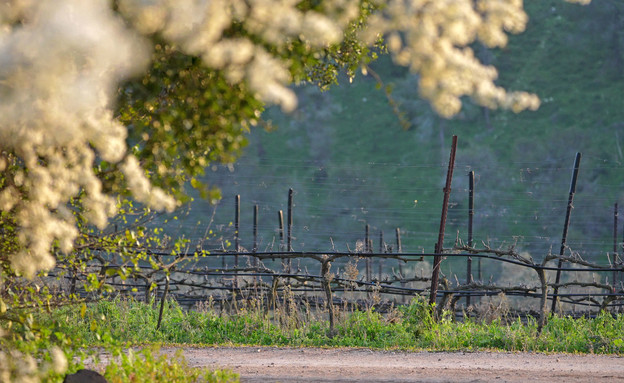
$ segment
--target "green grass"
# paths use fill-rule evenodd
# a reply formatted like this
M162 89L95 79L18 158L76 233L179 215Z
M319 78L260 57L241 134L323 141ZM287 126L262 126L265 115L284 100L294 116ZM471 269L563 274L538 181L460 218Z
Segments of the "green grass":
M57 309L50 313L40 311L25 323L6 321L2 324L16 330L0 338L0 356L6 365L0 365L3 381L55 383L63 382L66 374L72 374L86 367L98 371L111 383L134 382L219 383L239 383L239 376L229 370L214 370L190 367L182 354L168 355L159 353L158 339L150 329L153 323L155 311L148 305L132 302L118 301L101 301L88 307L77 305ZM193 316L178 310L169 317L168 325L174 325L176 319L194 325ZM101 364L100 356L104 353L115 359L115 363ZM126 346L139 343L145 346L136 351ZM171 328L165 332L173 333ZM114 327L120 331L111 331ZM60 351L64 358L58 356Z
M375 349L434 350L438 351L479 350L586 353L624 353L624 316L602 313L594 319L551 316L540 335L534 319L524 323L519 319L503 318L488 322L471 319L461 322L452 321L450 315L444 315L439 321L434 320L427 304L417 298L408 306L396 308L390 314L382 315L372 310L340 313L333 335L329 335L329 325L322 315L308 315L301 310L292 310L286 318L279 319L260 310L254 311L246 307L227 313L208 308L197 311L184 311L173 301L167 302L161 328L156 330L158 311L156 306L134 301L116 299L90 305L83 317L78 308L65 308L54 311L46 320L56 322L57 329L77 340L75 346L88 347L110 343L128 345L149 344L237 345L339 347L363 347Z
M185 383L194 383L198 382L213 383L234 383L239 382L239 376L228 370L212 370L189 367L180 351L175 356L171 357L158 354L158 348L144 348L136 354L132 351L122 352L117 352L116 355L119 359L119 363L111 363L107 365L104 374L105 378L111 383L136 382L151 382L166 383L170 382Z

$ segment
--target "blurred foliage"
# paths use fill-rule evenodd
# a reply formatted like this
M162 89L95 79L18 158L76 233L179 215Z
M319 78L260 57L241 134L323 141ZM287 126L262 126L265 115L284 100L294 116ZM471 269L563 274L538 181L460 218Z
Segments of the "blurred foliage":
M263 103L257 99L242 85L230 85L221 72L208 70L197 58L184 55L168 45L155 44L154 62L149 72L141 79L128 83L121 89L119 118L129 129L129 142L135 155L141 159L143 167L150 172L152 182L175 194L179 198L184 198L184 184L190 180L192 187L200 189L201 196L214 201L219 199L218 191L206 189L204 185L195 178L203 173L205 168L213 163L233 163L247 142L244 135L252 125L256 125L263 109ZM119 185L114 178L110 185Z
M62 375L49 366L53 361L53 350L63 353L69 362L69 372L81 368L81 362L72 358L85 354L80 349L88 338L77 332L65 330L67 316L49 317L50 313L65 307L75 310L78 321L86 325L90 335L111 352L120 356L124 362L119 368L107 370L106 376L113 381L124 381L130 375L140 377L140 381L193 381L200 378L208 382L224 382L237 381L235 376L226 372L189 370L181 359L156 358L147 353L140 354L144 361L139 364L134 356L122 352L123 342L113 339L102 325L108 320L106 314L91 315L87 308L88 303L123 294L138 294L134 284L146 286L144 300L153 302L156 291L155 274L159 273L167 275L185 262L194 261L208 253L198 248L189 249L187 239L170 237L151 221L158 215L143 207L134 205L130 200L122 199L118 207L120 213L108 229L102 231L88 224L80 212L76 210L76 218L81 233L71 254L56 251L57 267L50 273L41 272L33 279L27 279L14 272L6 256L0 256L0 358L9 370L10 378L5 378L0 367L0 380L9 381L29 378L53 382L61 381ZM4 224L2 234L11 227L7 221L11 215L3 213L0 218ZM80 201L74 201L75 206L80 206ZM8 241L2 244L8 246L12 243Z
M243 83L234 85L226 80L224 73L207 68L198 57L186 55L175 47L154 36L154 50L151 68L143 77L126 83L119 89L118 108L118 118L129 130L128 143L155 185L160 186L184 202L190 200L184 186L189 185L199 191L200 196L214 203L220 199L220 191L197 178L203 174L206 168L214 164L231 164L239 157L247 143L246 135L252 127L265 124L260 120L265 104ZM339 73L343 72L352 78L358 70L377 58L377 53L361 41L357 35L374 6L368 1L362 1L360 15L347 30L343 42L320 50L312 50L309 45L300 40L293 40L287 49L267 46L268 50L290 63L290 72L295 83L312 83L324 90L337 83ZM102 162L100 168L106 187L123 194L123 184L121 175L107 163ZM255 39L239 25L234 24L227 32L225 36ZM303 1L298 6L305 11L321 7L321 1ZM381 39L376 47L383 47Z

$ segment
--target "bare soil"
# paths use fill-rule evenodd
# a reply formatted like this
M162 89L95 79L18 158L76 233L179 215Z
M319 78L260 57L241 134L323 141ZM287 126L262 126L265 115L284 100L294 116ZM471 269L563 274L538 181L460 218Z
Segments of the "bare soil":
M183 354L192 367L228 368L241 375L241 382L402 382L624 382L624 357L611 355L584 355L562 354L478 352L438 352L374 351L366 349L277 348L269 347L213 347L195 348L183 347ZM162 352L173 354L179 349L167 346Z

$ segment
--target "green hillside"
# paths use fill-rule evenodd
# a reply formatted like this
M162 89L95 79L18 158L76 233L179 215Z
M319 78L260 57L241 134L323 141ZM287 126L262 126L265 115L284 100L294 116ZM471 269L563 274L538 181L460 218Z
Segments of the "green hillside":
M531 21L525 33L512 37L506 49L490 51L475 46L481 57L499 68L501 85L507 89L535 91L543 102L538 112L486 111L467 100L461 113L451 121L437 117L426 102L418 98L418 77L392 64L386 56L371 66L392 89L392 96L411 128L403 129L384 92L379 90L374 77L361 75L324 93L312 87L298 88L300 107L290 116L271 108L264 117L276 128L269 131L258 128L252 132L246 153L230 171L220 168L207 174L207 179L222 188L224 198L215 215L215 226L234 220L234 194L241 194L243 247L251 248L252 205L260 205L260 249L266 248L277 241L277 210L286 210L288 187L295 189L294 250L353 249L364 234L364 225L370 223L376 249L381 229L387 242L394 243L394 229L401 227L404 250L432 252L440 220L442 191L453 133L459 141L445 246L452 246L456 236L466 239L468 171L476 171L475 241L488 241L493 246L515 243L538 259L551 249L559 250L575 152L583 153L568 242L572 249L606 263L604 253L612 249L613 203L623 204L624 88L624 5L616 1L595 2L587 8L558 1L533 0L524 2ZM200 216L203 226L211 209L206 202L196 201L186 223L189 236Z

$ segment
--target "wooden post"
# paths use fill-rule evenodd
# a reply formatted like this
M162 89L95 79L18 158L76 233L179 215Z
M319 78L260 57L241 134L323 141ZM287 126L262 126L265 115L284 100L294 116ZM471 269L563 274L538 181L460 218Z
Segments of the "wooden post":
M432 273L429 304L432 304L436 302L437 293L439 280L440 266L442 258L440 254L442 253L443 249L444 234L451 188L452 177L455 159L455 156L457 144L457 137L455 134L452 138L452 144L445 186L441 218L439 232L438 241L435 247L435 253Z
M163 294L161 298L159 313L156 329L157 330L160 328L163 314L164 306L164 305L166 301L166 297L169 290L169 287L170 279L169 275L166 275L166 283L165 288Z
M576 187L577 178L580 165L581 154L579 151L576 155L570 189L564 225L560 250L559 255L563 256L565 250L570 219ZM556 308L557 303L559 300L557 296L558 292L558 284L560 283L561 269L563 265L562 259L558 259L558 269L556 275L551 311L554 312Z
M402 252L402 248L400 232L400 228L397 227L395 230L397 253L401 253ZM403 261L399 260L399 273L401 278L401 282L400 283L402 288L404 288L406 284L405 285L404 278L405 278L404 274ZM405 303L405 299L401 299L403 303ZM406 296L402 295L403 298Z
M325 260L321 262L321 271L323 287L325 292L329 317L329 334L328 334L330 338L334 336L335 318L335 313L333 303L333 296L331 290L331 279L330 272L331 262Z

